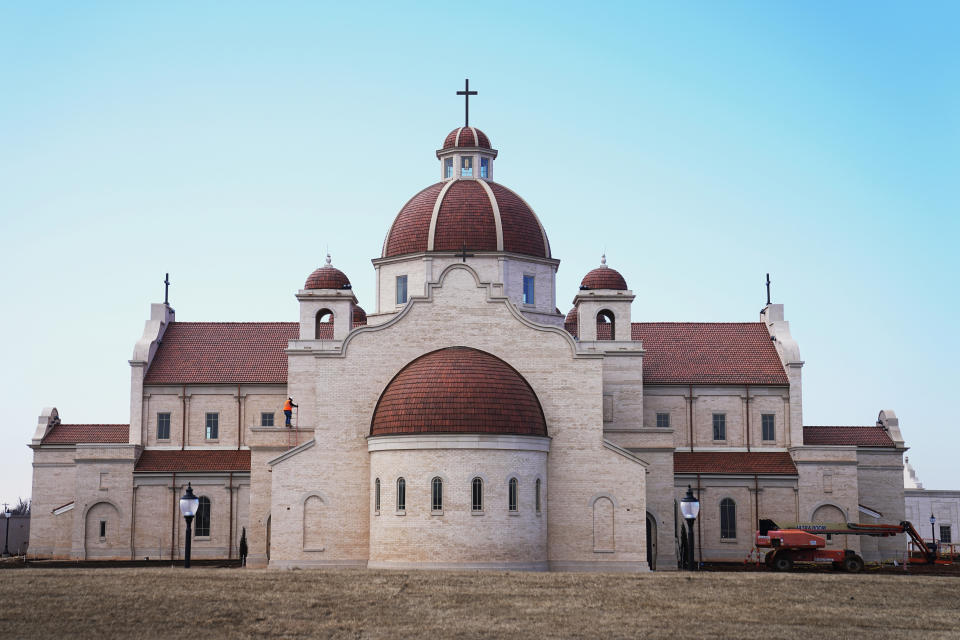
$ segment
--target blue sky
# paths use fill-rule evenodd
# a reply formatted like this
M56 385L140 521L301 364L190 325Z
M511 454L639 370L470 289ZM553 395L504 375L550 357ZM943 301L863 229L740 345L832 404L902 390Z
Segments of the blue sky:
M952 422L957 384L957 186L960 182L960 10L956 3L531 3L439 4L175 3L35 3L0 7L0 331L0 435L7 444L0 472L0 500L11 501L30 492L30 437L42 406L56 404L66 422L128 422L129 356L168 270L179 320L296 320L296 291L327 250L350 277L363 307L373 309L373 259L399 206L440 174L433 152L462 117L462 100L453 94L468 76L480 95L471 100L471 119L500 148L496 175L537 209L560 264L560 308L566 312L583 274L598 263L603 249L637 295L634 320L754 321L764 300L764 273L771 272L774 302L783 302L804 359L805 424L872 424L881 408L896 409L918 473L928 488L960 488L953 458L960 441Z

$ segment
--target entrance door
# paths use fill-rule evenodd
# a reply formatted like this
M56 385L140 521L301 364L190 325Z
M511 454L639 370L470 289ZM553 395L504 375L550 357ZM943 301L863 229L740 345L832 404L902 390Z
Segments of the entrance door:
M646 515L646 546L648 567L652 570L656 570L657 546L657 533L656 522L652 515L648 512Z

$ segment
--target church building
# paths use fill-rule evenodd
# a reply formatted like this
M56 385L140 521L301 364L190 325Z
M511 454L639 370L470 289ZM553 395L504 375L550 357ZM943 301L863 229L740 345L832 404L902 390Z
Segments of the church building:
M193 558L235 558L242 530L247 534L250 567L488 568L493 569L629 571L676 569L686 526L677 502L691 486L702 505L694 530L699 561L743 561L752 550L757 521L898 522L904 518L903 454L906 449L894 412L882 411L874 425L854 427L803 426L802 360L781 304L766 303L756 322L658 322L644 316L626 277L601 258L575 291L556 291L559 258L552 253L546 225L559 223L494 178L498 153L483 130L466 125L450 131L436 152L440 178L402 204L373 263L376 308L360 308L352 281L327 258L299 287L281 282L299 300L299 317L279 322L178 322L169 303L155 303L131 358L130 424L68 424L53 407L44 409L33 434L34 466L30 556L81 559L179 559L183 554L185 529L177 502L189 483L201 500L191 549ZM829 543L858 550L868 560L902 558L904 541L853 537ZM293 428L286 428L281 408L289 396L297 405Z

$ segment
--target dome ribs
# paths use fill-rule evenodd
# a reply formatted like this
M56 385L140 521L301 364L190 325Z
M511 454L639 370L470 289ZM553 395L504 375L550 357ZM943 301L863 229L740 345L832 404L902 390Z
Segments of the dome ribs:
M528 205L515 193L502 185L492 182L487 182L496 197L498 203L503 231L503 244L504 251L546 258L547 256L543 231L535 215Z
M371 436L425 433L483 433L546 436L546 427L539 401L523 377L503 361L487 353L464 347L453 347L429 353L408 364L389 384L378 402L371 425Z
M462 148L470 148L477 147L487 149L492 149L489 137L483 132L475 127L470 126L466 127L459 127L451 131L446 137L442 147L443 149Z
M427 250L429 230L434 205L444 183L437 183L424 189L410 199L397 216L389 233L383 257L389 257L411 253L423 252Z
M581 282L581 286L591 290L603 289L612 290L628 290L627 283L621 274L616 270L606 266L602 266L594 269L587 273Z
M496 227L492 205L482 186L475 181L455 181L445 194L438 213L433 248L437 251L455 251L464 247L469 250L497 251Z

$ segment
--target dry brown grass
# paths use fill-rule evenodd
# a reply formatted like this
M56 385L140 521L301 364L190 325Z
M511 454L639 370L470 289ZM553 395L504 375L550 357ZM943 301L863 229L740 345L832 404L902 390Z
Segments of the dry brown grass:
M447 637L513 638L624 638L628 637L815 638L960 637L960 580L951 578L868 575L733 573L659 573L634 575L461 572L286 571L193 568L189 569L148 569L29 569L0 571L0 637L9 638L299 638L322 637L352 638Z

